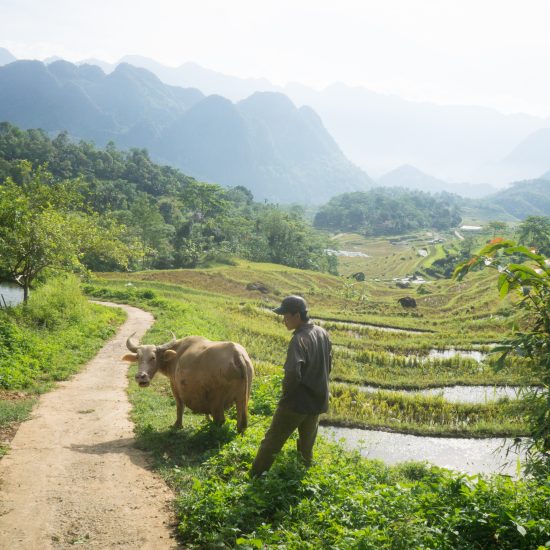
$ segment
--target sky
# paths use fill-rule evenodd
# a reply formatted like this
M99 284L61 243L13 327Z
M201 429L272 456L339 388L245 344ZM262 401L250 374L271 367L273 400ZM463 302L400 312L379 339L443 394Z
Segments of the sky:
M449 104L484 105L506 113L521 112L550 117L550 31L550 0L297 0L0 0L0 45L19 58L42 59L56 55L71 61L95 58L113 62L128 54L142 55L171 66L192 62L223 73L243 77L264 77L279 85L296 82L320 89L337 81L415 100Z

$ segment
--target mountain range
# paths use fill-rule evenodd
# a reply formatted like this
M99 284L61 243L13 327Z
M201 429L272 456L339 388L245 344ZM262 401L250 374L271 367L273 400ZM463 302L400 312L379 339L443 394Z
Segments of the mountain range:
M508 188L483 198L479 202L480 205L494 212L492 219L503 219L501 214L505 213L510 220L522 220L529 216L550 216L550 179L539 178L539 179L516 182Z
M149 71L123 62L107 75L99 66L86 64L78 65L59 60L47 64L37 61L16 61L0 67L0 118L24 128L41 128L51 134L66 130L73 138L91 140L101 146L112 140L122 147L147 147L155 160L176 166L195 178L230 186L243 185L249 188L257 199L288 203L295 202L318 204L341 192L366 189L373 184L372 180L346 158L313 110L305 106L298 108L283 94L272 92L258 92L236 103L217 95L206 96L196 88L183 88L166 84Z
M304 172L322 180L334 176L338 187L347 178L351 182L342 191L373 184L371 180L346 161L343 155L370 174L378 174L378 184L403 186L428 190L442 190L470 197L491 193L494 185L500 187L513 181L536 178L550 170L550 156L546 153L550 146L550 119L521 114L505 115L489 108L470 106L447 106L409 101L395 96L380 94L364 88L335 84L319 91L295 83L280 88L263 78L245 79L223 74L191 63L172 68L142 56L126 56L115 64L93 59L78 64L100 66L106 77L114 73L117 67L127 64L144 68L154 74L169 88L193 88L204 96L217 95L229 98L237 110L247 105L241 102L259 91L286 94L295 105L301 105L319 114L323 125L323 137L316 144L326 143L328 135L341 154L331 147L331 161L319 163L329 167L327 175L325 169L305 161L308 167L286 166L279 153L286 146L276 147L266 168L265 159L251 167L248 176L240 170L238 178L262 193L274 186L268 174L287 174L282 177L288 189L290 179L305 183ZM122 145L148 146L157 160L172 163L178 157L177 166L195 173L199 177L228 184L229 173L204 159L196 166L183 150L165 156L160 144L166 145L166 122L151 122L149 115L134 121L134 127L116 132L116 141ZM249 141L239 147L241 158L255 158L259 148ZM0 66L15 58L6 50L0 49ZM268 198L287 201L281 193L275 192ZM49 58L47 64L54 64L59 58ZM148 137L151 131L155 136L154 144ZM188 152L194 144L188 144Z
M227 75L190 63L169 67L143 56L126 56L113 65L99 60L86 60L101 66L107 73L123 62L148 69L168 84L200 89L204 94L218 94L237 102L258 91L284 92L296 105L308 105L318 113L327 129L349 159L372 175L379 176L402 165L411 165L441 180L450 182L446 190L456 192L453 182L489 183L493 185L502 186L519 179L538 177L542 171L550 170L550 160L532 163L528 159L529 155L515 153L522 143L535 147L539 139L538 130L550 128L550 119L523 114L506 115L493 109L476 106L444 105L406 100L397 96L375 92L365 88L337 83L319 91L299 84L289 84L283 87L274 85L265 78L247 79Z

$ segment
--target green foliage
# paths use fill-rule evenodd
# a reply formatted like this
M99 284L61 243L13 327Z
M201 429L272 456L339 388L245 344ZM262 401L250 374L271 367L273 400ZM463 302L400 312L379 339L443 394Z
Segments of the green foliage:
M32 293L27 305L0 311L0 388L11 390L21 390L44 391L55 381L62 380L77 371L84 361L92 356L104 341L114 333L115 327L123 315L117 310L105 309L89 304L79 291L78 282L74 277L64 276L52 280Z
M79 268L83 265L95 271L187 267L220 261L230 261L233 256L337 273L337 258L326 255L327 237L316 231L304 220L303 211L291 208L288 212L274 205L255 203L250 192L241 185L231 189L197 181L172 168L153 163L144 149L132 149L128 152L119 152L112 143L100 151L87 142L72 143L65 132L52 140L43 132L36 130L23 131L3 122L0 127L0 180L5 195L0 196L0 240L4 229L5 270L12 279L16 277L31 284L36 270L43 264ZM31 264L22 275L14 266L20 266L22 251L26 262ZM58 197L49 202L29 200L39 190L38 197ZM39 241L41 246L31 250L31 242ZM14 223L17 232L8 233ZM46 164L49 171L39 168ZM29 159L23 165L19 159ZM44 251L41 257L36 250Z
M420 229L434 228L442 231L460 224L459 209L451 195L442 194L435 196L419 191L411 191L395 188L379 188L366 192L346 193L333 198L315 214L314 227L336 231L351 231L366 235L397 235Z
M243 437L237 437L234 420L221 429L194 416L185 415L183 430L176 432L166 429L173 413L173 403L164 393L162 384L157 384L156 391L144 392L132 384L131 392L135 407L133 415L137 422L138 445L154 453L157 465L178 493L177 512L180 519L179 532L183 544L189 548L213 548L219 546L242 548L449 548L532 548L546 543L550 536L550 524L546 508L550 492L550 484L530 481L513 481L507 477L466 476L418 463L409 463L390 468L377 461L368 461L320 438L316 444L314 465L307 470L297 460L294 437L287 443L271 470L259 479L250 480L248 471L269 421L256 418Z
M40 167L34 172L28 162L21 162L21 168L23 179L20 185L9 178L0 184L0 269L24 289L24 301L28 299L28 292L35 279L47 269L58 269L77 270L82 268L81 257L87 251L93 250L106 253L124 265L127 261L128 252L118 238L116 231L109 232L98 222L97 218L78 210L81 200L73 182L54 182L51 175Z
M519 246L514 242L501 239L494 239L469 261L457 267L455 274L457 278L462 278L472 270L489 267L497 270L499 274L497 285L501 298L513 292L520 298L516 306L525 312L525 320L521 328L517 329L513 337L494 350L502 352L500 365L508 354L516 354L529 360L529 364L539 388L526 391L531 440L527 445L530 471L542 475L550 475L550 351L549 347L550 337L550 259L524 246Z
M506 478L487 479L453 474L434 468L387 468L376 462L365 462L356 455L350 455L334 445L323 443L316 447L316 465L306 472L297 462L289 448L268 475L254 481L247 480L247 471L259 442L260 430L255 430L242 441L238 440L225 444L218 453L204 464L201 478L197 478L192 489L181 496L178 505L182 518L179 530L184 542L192 547L212 547L221 542L239 547L284 548L466 548L474 547L527 548L548 542L550 523L545 515L545 504L550 488L527 483L514 483Z
M529 216L518 225L518 239L521 244L538 249L543 254L550 255L550 217L544 216Z

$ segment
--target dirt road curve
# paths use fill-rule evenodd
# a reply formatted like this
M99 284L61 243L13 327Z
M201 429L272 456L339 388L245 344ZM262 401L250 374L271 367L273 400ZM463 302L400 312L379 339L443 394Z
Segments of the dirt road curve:
M140 338L154 320L151 315L135 308L122 306L128 313L128 319L113 338L86 367L84 371L49 394L43 395L30 420L22 424L12 442L12 450L0 462L0 548L8 550L33 550L74 548L121 549L173 549L178 547L174 539L170 504L173 496L162 480L148 470L148 456L134 447L133 426L128 417L130 406L125 392L127 366L119 360L125 349L125 339L134 331Z

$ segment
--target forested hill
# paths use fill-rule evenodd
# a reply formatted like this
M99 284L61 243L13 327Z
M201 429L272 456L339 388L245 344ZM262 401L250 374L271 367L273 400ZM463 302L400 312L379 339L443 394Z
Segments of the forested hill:
M198 90L166 85L150 72L124 63L107 76L98 66L86 65L77 66L65 61L59 61L46 65L38 61L16 61L0 68L0 121L8 121L23 128L42 128L51 135L66 130L73 138L91 140L102 147L112 140L121 148L136 147L149 149L154 160L177 167L196 178L229 186L243 185L251 190L256 198L286 203L296 202L320 204L341 191L365 190L373 183L367 175L347 160L314 111L306 107L298 108L284 95L270 92L258 93L236 104L219 96L206 97Z
M442 230L457 226L461 220L459 206L460 198L446 193L435 195L419 191L413 191L397 188L377 188L367 192L346 193L333 198L319 210L315 217L314 223L315 227L334 231L350 231L368 235L395 235L417 230L430 228Z
M537 215L550 216L550 174L548 179L539 179L516 182L508 188L478 201L483 207L499 210L519 220L522 220L529 216Z
M214 184L200 182L171 167L154 164L144 149L119 150L112 144L101 150L86 142L74 143L63 133L52 139L42 130L22 130L8 123L0 123L0 196L3 191L24 195L32 180L37 187L58 185L78 194L78 200L64 206L77 216L85 212L90 213L104 238L120 239L128 251L130 269L194 267L200 263L212 261L230 261L234 257L316 270L336 271L335 257L326 255L327 239L303 220L303 212L298 206L285 210L271 204L254 202L252 194L245 187L223 188ZM113 270L120 267L117 261L105 260L100 254L85 252L84 266L93 270ZM4 229L11 239L13 228L9 212L12 205L0 202L0 238ZM32 195L24 199L32 206ZM9 185L12 179L18 186Z

